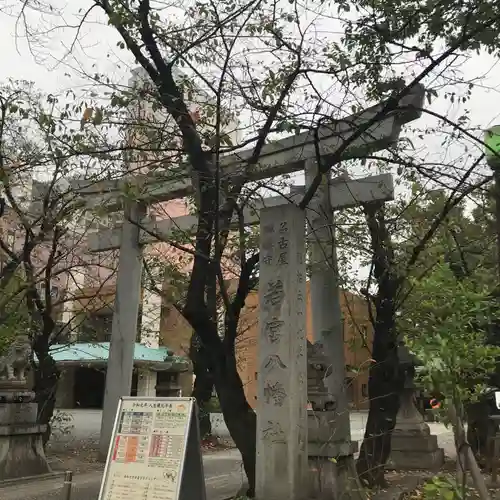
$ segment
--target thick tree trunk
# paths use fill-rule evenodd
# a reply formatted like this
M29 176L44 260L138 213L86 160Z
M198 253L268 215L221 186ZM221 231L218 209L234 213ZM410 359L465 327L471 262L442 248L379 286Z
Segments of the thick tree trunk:
M238 372L235 355L230 354L225 356L224 362L217 366L215 372L215 383L225 422L232 438L241 454L244 468L249 484L247 496L254 497L255 489L256 447L256 414L247 402L242 381Z
M202 332L201 339L203 352L197 349L197 353L202 352L207 354L202 357L208 361L209 369L213 379L226 425L232 438L242 457L244 469L249 483L248 496L253 496L255 488L256 431L256 416L253 410L249 405L246 398L243 385L237 367L233 336L227 337L223 343L217 334L216 325L205 316L185 313L188 317L191 324L197 331Z
M394 258L394 252L390 235L386 226L383 205L366 205L365 212L371 240L373 268L378 290L373 300L375 311L371 318L374 328L372 355L373 362L369 372L368 390L370 403L369 413L364 438L357 463L358 474L362 482L369 487L385 487L384 469L391 450L391 438L400 404L400 395L404 385L404 374L399 366L397 347L396 318L396 302L401 280L397 273Z
M384 474L385 466L391 451L391 438L400 404L400 394L404 384L404 376L399 369L397 354L397 346L395 341L386 341L394 335L381 325L375 329L373 356L374 362L370 369L368 387L370 405L364 438L357 463L357 470L362 483L371 488L376 487L382 487L386 485Z
M196 378L195 379L192 395L196 400L199 408L199 421L201 438L204 439L212 435L212 429L208 405L211 399L214 385L214 381L212 373L210 372L209 355L199 340L199 336L193 333L189 352L191 360L193 364L193 371Z
M42 340L36 340L34 350L38 358L38 362L35 366L34 371L34 384L35 400L38 405L38 409L37 420L39 424L46 425L47 429L43 436L43 445L46 446L51 434L51 422L55 408L57 387L60 375L60 372L56 365L54 359L50 356L47 343Z
M211 374L206 371L202 373L198 370L194 370L196 376L193 388L192 395L197 401L199 410L199 422L201 439L208 439L212 434L212 428L210 416L210 412L208 407L211 399L213 387L213 380Z

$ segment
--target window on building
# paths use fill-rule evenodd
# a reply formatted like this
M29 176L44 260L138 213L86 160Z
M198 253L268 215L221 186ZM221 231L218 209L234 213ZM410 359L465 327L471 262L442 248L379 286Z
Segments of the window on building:
M366 343L368 339L368 326L366 324L361 326L361 334L363 338L363 339Z
M142 305L140 305L138 313L137 333L136 336L136 342L139 343L141 342L141 338L142 320L142 316L143 318L142 311Z
M102 214L98 215L89 211L84 216L84 222L86 229L92 230L96 230L105 229L113 227L118 226L123 223L123 215L120 211L112 214Z
M218 334L220 338L224 338L225 332L225 308L223 304L222 306L218 308L217 313L217 328Z
M351 404L354 403L354 379L350 377L346 377L348 378L345 378L345 385L347 400L347 402Z
M56 325L54 330L54 334L55 342L59 344L63 344L71 342L71 325L68 325L64 322L60 321L56 321Z
M83 342L109 342L111 339L112 323L113 313L89 313L81 324L78 335L78 341Z
M366 384L362 384L361 389L362 397L364 398L368 398L368 385Z
M52 302L56 301L60 296L60 287L59 287L55 285L50 285L50 296L52 300ZM46 289L46 285L45 281L38 283L38 290L40 294L42 301L45 297Z

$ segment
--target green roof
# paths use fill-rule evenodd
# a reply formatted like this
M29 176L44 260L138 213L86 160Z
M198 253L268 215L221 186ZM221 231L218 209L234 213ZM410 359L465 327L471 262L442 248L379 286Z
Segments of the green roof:
M107 362L109 356L110 342L97 342L94 343L54 344L50 349L50 353L55 361L61 363L103 363ZM188 359L183 357L174 355L173 351L166 347L150 348L139 343L135 343L134 350L134 362L141 364L161 364L168 363L188 365Z

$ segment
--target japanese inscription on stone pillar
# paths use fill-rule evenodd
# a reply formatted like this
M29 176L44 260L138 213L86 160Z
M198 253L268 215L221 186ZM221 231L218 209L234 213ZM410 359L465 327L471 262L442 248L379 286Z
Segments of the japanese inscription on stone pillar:
M256 494L258 500L270 500L285 498L296 500L303 497L307 467L307 397L306 335L305 299L306 295L305 280L305 214L292 204L262 209L261 214L261 242L259 290L260 332L258 344L257 456Z

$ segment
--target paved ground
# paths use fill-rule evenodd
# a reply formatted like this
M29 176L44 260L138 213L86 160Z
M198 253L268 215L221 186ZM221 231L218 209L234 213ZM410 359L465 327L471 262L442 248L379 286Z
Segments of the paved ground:
M207 500L222 500L231 496L240 488L244 479L241 463L241 458L237 450L228 450L204 456L204 464L207 494ZM101 412L89 410L75 410L71 411L73 418L73 427L71 433L63 436L58 436L57 442L62 446L78 448L82 443L97 442L99 437ZM67 500L62 497L62 478L59 478L3 488L0 488L0 500ZM98 471L75 475L71 500L97 500L102 473ZM439 445L444 448L447 455L453 458L454 450L452 433L440 424L430 423L431 432L438 436ZM366 421L367 414L362 412L351 414L351 425L352 439L359 442L362 438ZM213 415L214 433L223 438L229 437L221 416Z
M240 488L243 478L239 453L235 450L231 450L204 456L204 464L207 493L207 500L222 500L231 496ZM58 478L51 480L47 480L13 486L6 488L0 488L0 500L67 500L62 497L62 487L63 479ZM97 500L102 474L101 472L91 472L75 476L72 491L71 500Z

